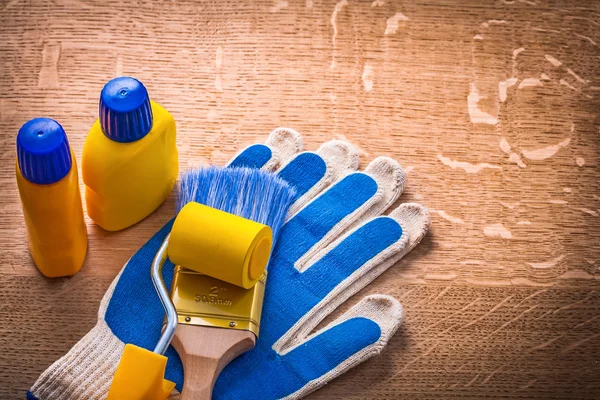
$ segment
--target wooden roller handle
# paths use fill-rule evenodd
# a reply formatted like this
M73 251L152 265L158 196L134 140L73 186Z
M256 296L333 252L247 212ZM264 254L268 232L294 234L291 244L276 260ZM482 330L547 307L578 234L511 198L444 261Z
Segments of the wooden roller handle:
M236 357L254 347L256 339L255 335L251 332L246 331L179 324L172 342L182 361L184 370L184 385L180 400L210 400L212 396L212 389L219 374L226 365Z

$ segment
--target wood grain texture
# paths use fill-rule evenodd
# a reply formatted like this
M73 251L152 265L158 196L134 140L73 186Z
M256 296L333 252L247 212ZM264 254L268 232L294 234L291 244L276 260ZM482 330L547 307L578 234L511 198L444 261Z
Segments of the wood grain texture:
M113 1L72 0L0 1L0 158L0 399L19 399L44 369L64 353L94 325L100 298L123 264L173 213L173 197L145 221L121 233L107 233L89 222L89 253L82 271L73 278L50 280L39 275L26 250L26 234L14 176L15 138L20 125L34 116L52 116L64 125L79 161L85 135L96 117L99 92L104 82L119 74L135 75L147 85L152 98L170 110L177 121L181 168L206 162L223 163L244 146L263 141L274 126L290 126L303 133L307 150L335 137L348 140L361 150L363 165L380 154L398 159L410 174L402 201L418 201L431 208L433 224L430 234L410 255L350 301L344 310L367 293L387 293L400 299L406 310L405 322L383 353L311 395L311 399L530 398L600 398L600 127L599 120L600 2L588 1L505 0L468 2L453 0L435 2L280 0L260 2L216 1L203 2L139 1L129 4Z

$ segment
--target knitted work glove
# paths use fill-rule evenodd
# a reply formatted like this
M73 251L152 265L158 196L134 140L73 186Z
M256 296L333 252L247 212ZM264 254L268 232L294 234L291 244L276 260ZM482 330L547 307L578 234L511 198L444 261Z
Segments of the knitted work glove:
M358 156L355 150L343 142L334 141L323 144L317 152L301 152L302 142L299 133L282 127L271 133L266 145L253 145L238 154L229 165L272 169L297 189L296 198L271 257L259 337L255 348L232 361L220 374L213 393L215 399L254 399L301 398L349 369L380 352L402 321L402 308L395 298L383 295L368 295L342 316L321 330L311 334L316 326L337 307L408 253L425 235L429 226L429 216L425 208L416 204L404 204L382 217L383 212L392 205L403 189L405 177L400 165L386 157L377 158L363 172L357 172ZM163 321L163 309L150 281L149 267L155 254L171 227L170 221L132 257L107 291L100 306L98 324L62 358L57 361L44 372L28 393L29 399L104 399L126 342L152 350L160 335ZM166 378L177 383L177 389L181 391L183 380L181 362L174 350L169 348ZM171 284L173 265L167 261L162 272L167 286Z

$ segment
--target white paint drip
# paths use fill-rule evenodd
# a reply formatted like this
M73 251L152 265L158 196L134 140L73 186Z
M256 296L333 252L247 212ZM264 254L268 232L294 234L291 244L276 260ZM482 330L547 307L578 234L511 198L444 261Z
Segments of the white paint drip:
M576 162L579 167L583 167L585 164L585 159L581 157L577 157L576 160Z
M586 40L590 43L595 46L597 45L597 43L589 37L587 36L582 35L575 33L573 34L578 37Z
M280 11L281 9L286 8L289 6L288 1L284 0L277 0L274 5L270 8L270 12L272 13L276 13Z
M520 221L516 223L519 225L529 225L533 224L529 221Z
M363 86L364 84L364 89L368 92L370 92L373 88L373 81L374 75L372 67L370 64L365 64L362 76Z
M379 7L384 5L385 3L384 1L380 0L376 0L372 2L371 7Z
M481 99L475 83L470 83L470 92L467 98L468 106L468 110L470 117L472 123L478 123L495 125L498 121L498 119L490 114L479 109L478 104Z
M567 138L558 144L545 147L540 149L530 150L522 150L522 154L528 159L533 160L544 160L551 157L557 153L559 149L568 145L569 145L571 139Z
M559 83L562 85L566 86L571 89L577 91L578 89L573 86L568 82L564 79L560 79Z
M330 21L332 25L333 31L332 42L334 49L334 54L332 57L332 61L329 69L335 69L335 54L336 38L338 33L337 24L337 15L344 7L348 5L348 0L341 0L335 5Z
M448 214L442 210L437 210L438 215L439 215L443 218L453 223L458 224L464 224L464 220L463 220L460 218L452 216Z
M571 69L570 68L566 68L566 71L571 75L578 81L581 83L585 84L588 82L582 78L578 75Z
M542 85L541 81L537 78L526 78L519 84L518 89L523 89L521 88L529 87L542 86Z
M468 173L478 173L482 170L487 168L492 169L497 169L501 170L502 168L498 166L486 163L475 164L475 165L467 162L457 161L453 160L442 155L438 153L437 158L444 164L454 169L459 168L464 170Z
M537 263L526 263L533 268L538 269L546 269L551 268L555 266L563 259L564 259L565 255L562 255L554 259L543 262Z
M407 21L410 19L402 13L398 11L395 15L387 19L387 23L385 32L384 34L386 35L395 34L397 31L399 27L399 22L402 21Z
M541 73L540 78L540 80L546 81L550 81L551 79L547 74L543 73Z
M507 97L507 89L512 86L513 86L517 83L518 79L516 78L512 77L504 81L502 81L498 83L499 97L500 101L502 102L506 101Z
M552 56L547 54L545 56L546 60L550 62L553 66L558 67L562 65L562 62L561 62Z
M515 163L521 168L526 168L526 165L522 160L519 155L515 153L511 153L509 157L509 159L510 161Z
M503 152L508 154L510 152L511 148L510 144L507 141L503 136L500 141L500 148Z
M482 40L485 38L480 34L475 34L477 35L473 36L473 39L476 40Z
M497 223L484 227L483 231L486 236L491 237L499 237L505 239L511 239L512 237L512 233L508 230L500 223Z
M575 208L578 210L593 216L596 217L598 216L598 213L595 211L591 210L587 208Z
M565 187L564 186L563 191L567 193L571 193L572 191L572 189L567 187Z
M572 121L570 128L570 131L573 133L575 130L575 125Z
M530 5L537 5L537 3L533 1L525 0L518 0L519 3L522 3Z

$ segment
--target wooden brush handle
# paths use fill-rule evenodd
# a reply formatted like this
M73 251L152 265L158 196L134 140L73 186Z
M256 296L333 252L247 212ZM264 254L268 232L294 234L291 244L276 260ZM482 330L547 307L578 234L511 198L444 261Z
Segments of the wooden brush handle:
M180 400L211 400L213 386L219 374L226 365L236 357L254 347L256 338L252 332L238 330L198 326L179 324L172 342L182 361L184 370L184 385Z

